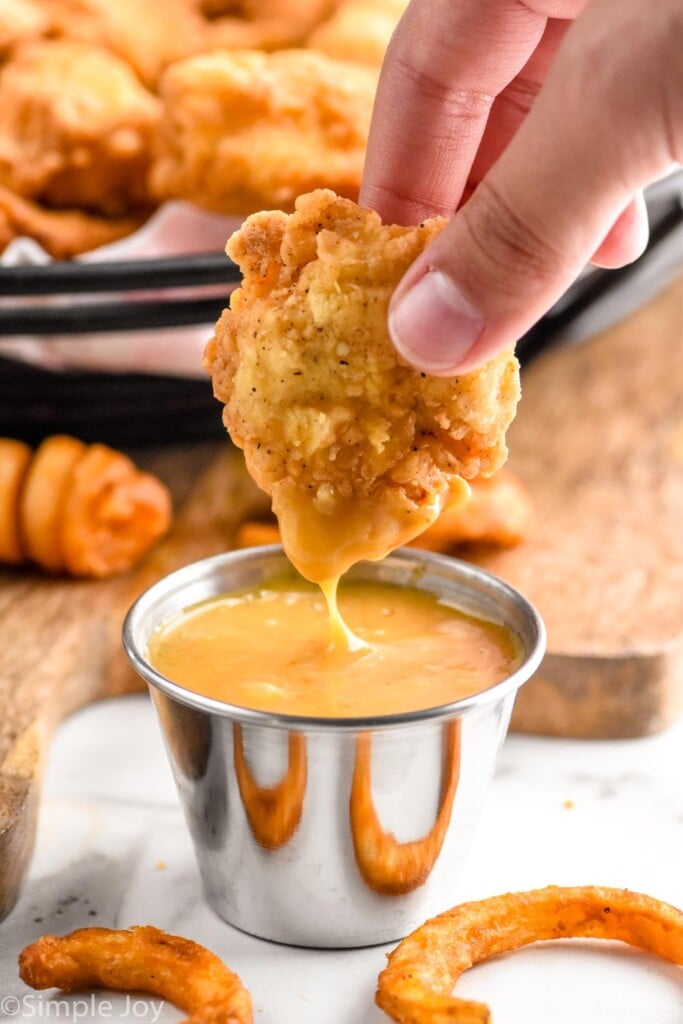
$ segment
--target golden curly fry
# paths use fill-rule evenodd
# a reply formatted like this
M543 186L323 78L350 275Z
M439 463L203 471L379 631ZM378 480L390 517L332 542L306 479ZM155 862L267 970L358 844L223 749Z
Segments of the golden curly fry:
M33 454L29 446L20 441L9 439L0 439L0 563L19 564L24 561L26 555L19 527L19 501L27 470Z
M193 941L166 933L150 926L139 926L124 930L114 930L103 928L85 928L60 937L44 936L24 949L19 956L19 973L22 980L34 989L58 988L69 991L95 986L124 991L141 991L164 998L191 1015L184 1024L252 1024L253 1016L250 996L239 979L217 956Z
M146 179L150 159L149 150L159 115L158 100L143 88L128 65L111 52L72 41L50 40L32 43L20 48L0 71L0 183L18 194L60 207L81 206L113 217L150 203Z
M458 906L432 919L408 936L388 957L388 965L380 975L376 1002L393 1020L406 1024L491 1024L491 1013L486 1005L457 998L451 992L461 974L479 961L540 941L573 938L618 940L683 965L683 912L648 896L624 890L593 886L566 888L552 886L544 889L504 895Z
M392 833L382 830L372 798L371 765L371 733L358 735L350 803L350 823L357 865L366 884L375 891L387 895L400 895L413 891L426 881L440 853L449 824L460 774L461 721L449 722L444 728L444 751L441 793L438 815L434 825L427 835L417 840L401 843Z
M478 371L451 379L428 377L403 363L391 343L385 321L391 294L405 271L446 222L437 218L418 227L383 226L377 214L324 190L299 197L294 215L272 212L253 215L231 239L227 251L243 270L243 283L219 321L205 356L217 398L225 402L224 421L235 443L243 448L250 475L272 498L287 554L304 576L316 582L335 577L361 558L377 558L419 534L437 515L450 488L462 499L470 492L462 480L493 473L506 458L505 432L515 412L519 394L518 365L511 351L504 352Z
M159 83L163 109L157 157L151 172L152 189L158 198L183 198L222 214L245 214L268 206L292 210L297 194L325 185L354 198L358 194L377 76L368 69L344 64L308 50L288 50L270 54L248 50L232 52L225 50L199 56L172 65Z
M290 733L288 739L288 768L283 778L274 786L264 787L257 784L247 764L243 749L242 728L237 724L233 725L234 764L240 794L252 833L258 844L265 849L273 850L285 845L295 832L300 822L307 783L307 761L305 736L298 733Z
M67 572L79 576L103 577L124 571L134 564L169 527L171 518L171 502L168 490L156 477L142 472L123 454L100 444L88 446L76 439L65 435L55 435L44 440L32 457L28 448L28 467L3 467L3 451L17 442L0 441L0 512L8 516L0 524L0 560L13 561L29 558L50 572ZM8 542L14 531L20 540L20 546Z
M62 572L66 566L61 536L64 508L74 466L86 451L86 445L77 439L64 435L54 435L42 442L33 457L21 495L19 515L26 556L50 572Z
M104 577L127 570L167 531L171 520L171 501L169 491L155 476L140 471L124 454L96 443L88 448L71 472L61 520L61 544L66 570L77 576Z

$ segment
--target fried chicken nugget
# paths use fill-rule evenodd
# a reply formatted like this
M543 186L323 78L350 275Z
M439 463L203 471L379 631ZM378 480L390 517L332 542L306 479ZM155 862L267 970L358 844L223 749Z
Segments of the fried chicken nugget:
M207 34L208 26L189 0L114 0L42 0L50 17L52 33L58 38L82 42L94 47L110 50L132 67L139 78L149 87L154 87L164 67L218 43L210 41Z
M170 64L200 53L218 49L263 49L270 50L302 44L308 35L331 11L333 4L328 0L209 0L203 3L187 0L115 0L42 0L50 19L50 32L57 37L81 41L111 50L128 63L148 87L155 87L161 74Z
M107 218L76 209L54 210L43 207L0 186L0 215L2 222L0 229L0 253L14 238L29 237L37 241L54 259L68 259L110 243L134 232L144 221L144 215Z
M272 498L288 556L301 572L316 583L332 579L361 558L378 558L414 537L434 521L449 490L469 492L462 480L493 473L506 458L505 432L514 415L519 395L518 364L511 350L503 352L478 371L450 379L429 377L404 364L391 343L386 323L388 302L403 273L447 222L436 218L417 227L383 226L378 215L328 191L318 191L298 199L295 213L268 212L252 215L228 243L227 252L243 268L243 282L220 319L205 354L216 397L225 402L224 421L235 443L244 449L249 473Z
M209 31L212 50L218 47L272 50L301 45L312 30L331 14L334 4L331 0L202 0L200 7L204 14L213 19Z
M22 47L0 72L0 184L21 195L58 207L79 206L114 217L150 203L146 182L151 140L159 115L158 100L144 89L128 66L112 53L75 42L45 40Z
M23 950L19 957L19 973L22 980L33 989L61 988L65 992L99 985L112 990L145 992L162 997L191 1015L184 1024L253 1024L252 999L238 977L214 954L201 945L183 937L168 934L152 926L138 926L123 930L100 928L84 928L63 936L43 936Z
M343 64L311 51L293 50L268 54L254 51L217 52L182 61L167 70L160 83L163 111L158 150L151 177L152 189L158 198L182 198L222 214L245 214L264 207L292 210L297 194L325 185L346 196L358 196L377 76L370 69Z
M307 45L312 49L325 54L334 59L350 61L377 67L381 67L388 44L406 5L406 0L350 0L335 11L331 18L319 26L308 38Z
M14 47L27 41L41 37L47 32L49 24L47 13L42 5L34 0L3 0L0 4L0 56L5 57Z

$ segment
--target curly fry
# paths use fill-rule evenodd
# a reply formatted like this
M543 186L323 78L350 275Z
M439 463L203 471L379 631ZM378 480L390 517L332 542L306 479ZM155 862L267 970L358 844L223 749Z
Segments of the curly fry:
M30 447L20 441L9 439L0 439L0 561L9 564L19 564L26 558L19 527L19 517L18 512L21 492L32 455Z
M307 783L306 737L298 733L290 733L288 739L288 767L285 775L277 785L270 787L262 787L257 784L246 762L244 754L241 727L236 723L233 727L234 762L239 790L252 833L259 845L265 849L273 850L285 845L295 832L300 822Z
M86 445L74 438L64 435L55 435L42 442L33 457L21 496L20 509L21 529L27 556L51 572L61 572L65 567L65 558L60 535L63 512L72 472L76 464L86 451Z
M425 883L441 850L449 823L460 774L461 724L458 720L446 724L444 731L444 762L439 811L435 824L427 835L411 842L400 843L392 833L382 830L372 798L371 773L371 733L359 734L357 741L350 805L350 819L356 861L363 879L374 891L388 895L407 894Z
M34 989L58 988L67 991L95 986L124 991L137 990L160 996L192 1015L183 1024L252 1024L253 1017L250 997L237 975L231 972L217 956L191 940L167 934L151 926L139 926L124 930L97 928L80 929L62 937L44 936L24 949L19 956L19 973L22 980Z
M168 490L156 477L140 471L125 455L103 445L96 444L90 446L73 468L64 505L61 527L61 540L66 569L73 575L103 577L127 570L169 527L171 515L171 502Z
M486 1005L453 997L450 993L461 974L479 961L543 940L574 938L597 938L621 941L683 965L683 912L647 896L625 890L591 886L568 888L552 886L541 890L506 895L460 905L432 919L408 936L388 957L389 962L379 978L376 1002L391 1018L404 1024L492 1024L491 1013Z

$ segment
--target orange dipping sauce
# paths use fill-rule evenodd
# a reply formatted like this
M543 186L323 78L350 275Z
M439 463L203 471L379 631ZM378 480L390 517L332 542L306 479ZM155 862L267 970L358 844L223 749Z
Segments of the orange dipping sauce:
M518 637L506 628L462 613L426 591L367 581L342 581L339 590L339 610L354 635L366 643L360 650L331 644L327 605L319 589L303 581L285 581L201 602L157 628L149 642L148 659L158 672L187 689L233 705L275 713L327 718L379 716L416 711L453 702L491 687L511 674L522 660Z

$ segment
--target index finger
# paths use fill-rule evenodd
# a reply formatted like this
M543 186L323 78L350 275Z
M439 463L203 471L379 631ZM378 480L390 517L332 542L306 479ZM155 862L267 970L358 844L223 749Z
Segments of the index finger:
M411 0L388 48L378 87L369 140L360 202L377 210L385 221L409 225L438 214L449 216L457 209L495 97L512 81L526 63L543 35L548 16L517 0ZM551 6L576 8L576 0L550 0Z

